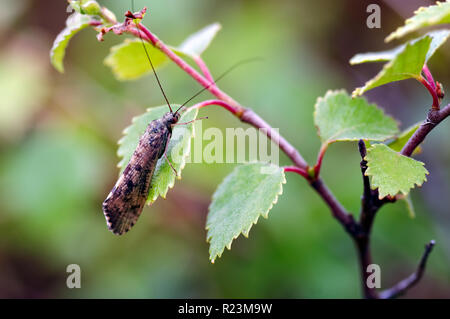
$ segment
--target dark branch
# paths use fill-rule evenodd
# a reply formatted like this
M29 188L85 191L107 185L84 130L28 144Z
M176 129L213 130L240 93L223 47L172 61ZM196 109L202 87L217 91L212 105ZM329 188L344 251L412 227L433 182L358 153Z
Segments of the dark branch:
M421 125L408 141L403 148L400 153L406 156L410 156L416 148L418 146L423 142L428 133L442 121L450 115L450 104L440 110L431 109L428 114L427 118Z
M365 173L367 169L367 162L365 159L365 157L367 153L365 142L361 139L358 144L360 154L362 159L360 163L361 170L363 181L363 186L362 205L362 209L361 213L366 210L367 207L370 202L370 199L372 191L371 190L369 177L365 175Z
M387 197L380 200L379 197L378 189L372 190L369 177L365 175L367 168L367 162L365 159L367 152L364 140L359 140L358 145L359 151L362 159L360 165L363 181L363 193L361 201L360 221L359 221L361 234L359 235L369 236L370 232L376 212L381 208L384 203L393 201L392 199Z
M367 168L367 162L365 159L367 152L364 140L360 140L358 144L360 154L362 159L360 163L361 170L363 181L363 193L361 203L361 208L359 220L357 227L358 232L353 237L357 247L360 264L361 277L362 281L362 287L365 298L372 299L379 298L376 289L367 287L367 280L370 274L366 271L368 267L372 262L370 247L370 241L371 231L377 211L387 202L393 201L392 199L387 197L383 199L379 199L378 189L372 190L369 177L365 175Z
M379 294L379 297L383 299L388 299L395 298L403 294L408 290L418 283L423 276L426 266L428 258L433 249L436 241L432 240L425 246L425 250L423 254L418 267L416 271L408 277L397 284L391 288L384 291Z
M372 190L370 186L370 180L365 174L367 167L367 163L364 159L366 155L366 149L364 141L360 140L358 146L362 159L360 163L364 186L360 217L357 227L359 231L353 237L358 249L362 279L363 290L366 298L393 298L404 293L419 281L423 274L428 256L434 246L434 241L430 242L427 246L418 269L416 272L392 288L385 291L378 295L376 291L367 287L366 283L367 275L367 266L371 263L370 242L371 229L377 212L385 203L391 202L395 202L395 198L387 197L383 199L379 199L378 190ZM428 113L427 118L424 122L408 141L405 145L401 152L402 155L411 156L416 147L422 143L429 132L448 116L450 115L450 104L440 110L432 108Z
M378 298L376 290L367 286L367 279L369 275L366 268L372 263L370 248L370 232L378 205L374 205L374 199L378 202L378 192L374 193L375 191L371 190L369 177L365 175L367 168L367 162L365 159L367 152L365 142L360 139L358 146L361 157L360 165L363 181L363 193L361 201L361 206L360 219L358 225L359 232L353 236L358 252L360 267L362 288L364 293L365 298L372 299Z

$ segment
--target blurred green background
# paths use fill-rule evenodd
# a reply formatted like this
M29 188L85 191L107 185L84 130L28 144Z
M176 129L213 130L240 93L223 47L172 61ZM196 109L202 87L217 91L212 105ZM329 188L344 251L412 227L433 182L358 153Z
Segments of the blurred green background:
M67 52L65 74L59 74L50 66L48 54L55 37L64 26L67 5L64 0L0 1L0 297L63 298L196 298L360 298L360 278L353 243L319 198L298 175L289 174L281 197L270 213L268 220L263 219L251 230L249 240L240 236L214 265L209 262L205 226L208 205L215 188L234 166L229 164L189 164L183 172L183 177L169 193L166 200L160 199L151 207L146 207L137 225L125 236L117 237L107 230L100 205L117 178L116 142L132 118L151 106L161 105L163 100L151 75L134 82L117 82L103 62L111 46L121 42L125 36L106 35L106 42L98 43L93 30L87 30L74 37ZM297 147L310 163L314 161L320 145L312 120L315 100L329 89L344 88L351 91L374 75L382 65L349 66L348 61L355 53L388 49L396 44L386 45L382 40L419 7L434 1L372 1L350 0L340 1L136 0L136 7L150 7L144 23L165 42L176 45L191 33L213 22L220 22L223 28L203 57L216 76L239 60L257 56L264 56L264 62L241 67L220 82L220 87L244 105L251 107ZM423 187L412 192L417 218L409 219L404 202L384 206L375 222L372 247L374 261L382 268L382 286L386 288L408 275L415 269L426 242L435 238L437 246L430 258L425 279L406 296L426 298L450 298L450 173L449 120L430 133L420 157L431 173ZM355 142L331 145L324 161L323 178L349 211L358 212L361 192L360 159ZM419 84L409 80L374 89L366 96L399 120L403 129L423 119L432 100ZM200 87L174 64L158 71L171 102L182 103ZM429 65L436 79L450 86L450 45L444 45ZM219 108L211 107L200 111L209 118L202 127L239 127L241 123ZM382 11L382 29L366 28L366 8L369 3L379 3ZM82 270L81 289L67 289L66 284L66 265L80 264ZM120 17L131 5L129 0L100 0ZM289 164L283 156L280 164Z

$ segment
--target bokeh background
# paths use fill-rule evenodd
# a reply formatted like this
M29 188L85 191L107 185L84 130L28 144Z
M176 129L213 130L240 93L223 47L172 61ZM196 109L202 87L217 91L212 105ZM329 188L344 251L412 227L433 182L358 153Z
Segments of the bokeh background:
M108 34L104 43L97 42L94 30L85 30L73 39L67 53L65 74L59 74L49 65L49 51L55 37L64 26L67 4L62 0L0 0L0 298L65 298L219 298L360 298L359 270L353 243L333 218L325 205L300 176L290 174L278 203L271 211L268 220L263 219L251 230L249 240L240 236L214 265L209 262L205 226L208 205L215 188L234 166L230 164L189 164L183 172L183 178L167 196L144 210L138 224L124 237L116 237L107 230L100 205L117 178L116 142L132 117L164 101L151 75L134 82L118 82L102 61L111 47L125 38ZM419 7L435 2L415 0L364 1L358 0L327 1L161 0L136 0L136 7L148 6L150 11L143 22L165 42L176 45L188 35L213 22L220 22L223 28L203 57L216 75L240 60L256 56L264 56L264 62L241 67L220 82L220 87L244 105L251 107L275 127L296 146L310 163L314 162L320 144L313 123L313 107L316 99L330 89L344 88L351 91L377 73L381 64L350 67L348 61L355 53L388 49L398 43L386 45L382 40ZM388 287L408 275L415 269L426 242L434 238L438 244L431 256L425 278L406 296L414 298L450 298L450 148L448 142L450 121L446 121L430 134L419 157L431 173L423 188L412 191L417 217L411 220L403 202L385 206L379 213L374 226L372 250L374 261L382 266L382 287ZM331 146L324 160L323 177L340 200L351 212L358 212L361 192L360 160L356 143L341 143ZM402 129L423 119L432 101L426 90L411 79L378 88L366 94L369 101L375 102L400 121ZM174 64L158 71L171 101L181 103L200 87ZM450 85L450 46L445 44L430 62L431 71L445 87ZM200 112L210 117L202 127L238 127L242 124L219 108L211 107ZM382 29L367 29L366 6L378 2L382 11ZM80 264L82 270L81 289L67 289L66 284L66 265ZM99 0L119 17L130 8L130 0ZM281 164L289 164L288 160L282 156Z

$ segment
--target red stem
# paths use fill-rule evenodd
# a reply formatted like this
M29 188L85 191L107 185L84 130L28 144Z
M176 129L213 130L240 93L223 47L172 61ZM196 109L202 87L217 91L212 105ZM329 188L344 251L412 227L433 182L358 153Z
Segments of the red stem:
M201 108L210 105L218 105L223 107L238 117L239 117L242 122L249 124L256 128L260 129L270 139L287 155L296 166L303 170L307 170L308 165L301 155L294 147L266 122L254 112L250 109L244 109L240 114L241 110L233 106L224 101L218 100L208 100L198 103L190 108Z
M189 109L193 109L195 108L199 109L210 105L216 105L224 107L225 109L234 114L237 114L239 110L235 107L221 100L208 100L201 102L190 107Z
M328 143L324 143L323 145L322 143L318 156L317 161L314 167L314 171L316 179L318 176L319 178L320 171L325 153L327 149L329 144Z
M213 83L215 82L213 77L204 61L203 60L200 56L196 56L195 58L194 56L194 60L199 67L202 72L208 81L212 82ZM215 84L214 85L215 87Z
M285 167L284 168L284 172L292 172L296 173L300 175L306 179L309 180L310 177L309 176L308 172L305 170L295 166L287 166Z
M96 27L97 26L103 25L103 22L95 20L93 20L89 22L89 25L92 26Z
M145 39L152 43L156 47L158 48L167 56L200 84L208 90L212 94L218 98L243 111L243 107L237 102L221 90L215 85L211 86L211 81L208 80L188 64L168 47L155 35L149 31L146 27L141 24L138 24L139 29L146 35Z
M428 64L425 64L422 70L429 84L430 84L434 91L436 91L436 85L433 77L427 65Z
M437 95L436 90L432 88L434 87L423 77L421 76L417 78L416 79L424 85L427 89L431 95L433 99L433 103L432 108L436 110L439 110L440 104L439 99Z

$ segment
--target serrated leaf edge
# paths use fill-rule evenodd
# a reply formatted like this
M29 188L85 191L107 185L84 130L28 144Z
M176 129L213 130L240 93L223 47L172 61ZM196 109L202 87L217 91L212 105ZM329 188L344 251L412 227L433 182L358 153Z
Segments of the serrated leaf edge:
M399 31L406 29L409 24L413 22L412 20L419 14L423 11L425 11L429 8L433 6L441 6L446 3L448 3L448 1L444 2L437 1L435 5L433 5L426 7L419 7L410 18L406 19L404 25L401 26L387 36L384 41L389 42L394 39L398 39L412 32L416 31L418 30L410 30L406 32L401 32ZM428 26L430 26L434 24L440 20L440 17L434 17L427 21L429 21Z
M411 125L403 130L390 141L384 145L386 145L390 147L391 149L394 143L408 135L412 130L417 131L422 124L423 123L422 121ZM421 149L420 144L414 151L412 155L420 154L421 153Z
M407 158L415 161L421 164L425 171L425 175L423 180L421 182L415 181L413 185L406 191L400 190L395 194L390 194L388 193L385 195L380 192L379 193L379 198L380 200L389 195L391 196L395 196L400 193L406 196L410 193L410 190L416 187L421 187L427 180L427 175L429 175L429 171L425 168L425 163L403 155L396 152L392 150L392 151L396 153L400 156L403 156ZM370 177L370 181L371 187L372 190L379 189L380 185L377 185L373 180L373 174L371 174L370 160L366 157L370 154L368 152L364 160L367 161L367 169L364 174L366 176ZM371 148L375 147L378 144L374 144Z
M389 62L395 59L405 48L407 44L414 45L416 42L421 40L426 37L430 37L431 38L430 46L427 53L425 62L427 63L437 50L446 42L450 35L450 29L438 29L429 32L422 36L411 40L406 43L387 50L382 51L368 52L355 54L349 61L349 65L357 65L365 63ZM436 38L441 40L439 42L435 42ZM443 33L446 35L443 37L439 37ZM432 48L431 44L435 43ZM377 55L377 58L372 57Z
M326 99L330 95L336 95L342 93L349 95L345 89L340 89L338 90L328 90L324 96L318 97L314 106L313 119L314 117L314 125L316 129L318 135L323 144L327 144L329 145L333 143L340 142L357 141L360 139L350 139L348 138L336 140L334 139L327 140L323 140L320 133L320 129L318 125L316 120L318 111L318 106L321 101ZM382 115L391 119L397 124L397 130L398 128L399 122L394 118L386 113L383 109L377 106L376 104L366 101L369 107L374 107L382 113ZM362 139L365 141L385 141L390 138L394 137L395 135L391 136L393 137L388 137L384 139ZM357 97L351 96L352 99L365 99L358 96Z
M398 56L405 52L408 48L417 43L428 37L430 39L427 52L428 52L432 41L432 37L426 36L414 43L409 42L405 45L403 50L402 50L391 60L383 65L383 68L378 72L376 76L372 78L368 81L361 87L356 88L352 93L352 97L362 96L366 92L372 89L367 89L371 85L380 79L384 75L385 71L393 65ZM410 78L414 78L419 79L421 74L403 73L398 73L396 74L407 76ZM392 81L390 82L384 84L386 84L398 81Z
M216 254L215 258L209 257L211 263L214 263L216 259L221 257L225 249L225 247L229 250L231 250L231 246L233 241L237 239L241 234L246 238L248 238L251 228L256 225L259 220L261 216L267 220L269 212L278 201L279 196L281 196L283 192L283 184L286 184L286 179L284 171L282 171L283 180L281 182L279 186L279 191L275 195L275 197L268 209L264 212L261 212L256 218L250 225L247 230L241 229L238 234L233 237L228 244L224 246L221 251ZM233 173L235 169L236 170L241 166L238 166L223 180L221 184L225 183L230 177ZM208 208L208 214L212 203L216 197L216 193L213 193L212 200ZM206 243L210 243L212 236L207 236ZM210 228L207 224L205 228L208 232ZM260 163L258 162L250 163L244 165Z

